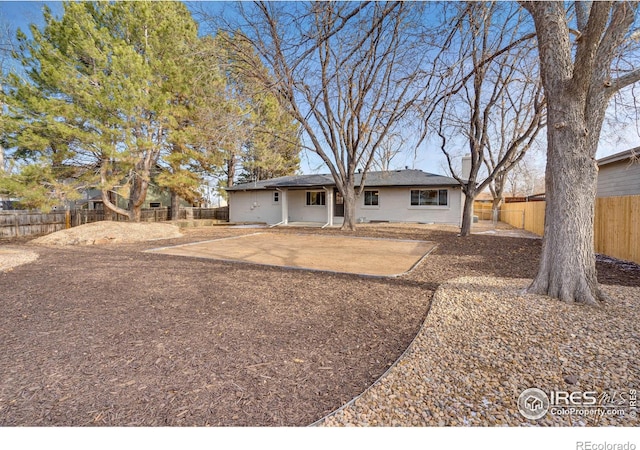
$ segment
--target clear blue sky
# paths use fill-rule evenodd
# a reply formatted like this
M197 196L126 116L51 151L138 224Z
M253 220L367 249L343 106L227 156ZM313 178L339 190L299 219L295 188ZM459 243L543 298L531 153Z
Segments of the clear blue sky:
M46 3L54 13L62 12L62 2L24 1L0 1L0 18L14 29L20 28L26 32L30 23L35 23L39 25L43 23L42 14L42 8Z
M50 8L55 15L62 13L62 2L24 1L0 1L0 21L10 26L14 31L19 28L28 33L29 23L43 24L42 9L45 4ZM601 144L597 156L601 157L622 151L640 144L639 129L640 125L632 123L622 130L609 128L606 123L602 135ZM416 158L413 153L398 156L394 163L398 168L410 167L434 173L444 173L445 161L438 148L433 144L426 143L425 148L420 149ZM302 157L302 170L306 173L317 172L327 172L326 168L321 167L322 163L318 157L308 153ZM225 2L208 2L207 9L218 8L223 9ZM198 4L198 2L185 2L189 6ZM543 164L543 157L539 164Z

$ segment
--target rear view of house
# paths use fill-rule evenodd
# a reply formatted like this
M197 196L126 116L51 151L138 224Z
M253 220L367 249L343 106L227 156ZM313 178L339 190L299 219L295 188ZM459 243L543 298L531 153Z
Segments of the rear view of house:
M459 184L454 178L407 169L394 171L370 172L366 175L364 192L356 201L356 217L359 223L376 222L394 222L435 223L460 225L464 197ZM344 215L344 202L330 174L290 176L236 185L228 189L230 222L260 222L270 224L287 224L293 222L308 222L321 223L328 226L342 224ZM357 187L361 181L361 175L357 173L355 182Z

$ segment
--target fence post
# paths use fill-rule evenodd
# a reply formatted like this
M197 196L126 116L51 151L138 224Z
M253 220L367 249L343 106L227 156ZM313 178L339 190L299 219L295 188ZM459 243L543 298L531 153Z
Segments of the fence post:
M17 237L21 236L20 235L19 222L19 216L18 214L14 214L13 217L15 218L16 236Z
M65 213L65 229L67 229L71 228L71 214L70 210L66 210Z

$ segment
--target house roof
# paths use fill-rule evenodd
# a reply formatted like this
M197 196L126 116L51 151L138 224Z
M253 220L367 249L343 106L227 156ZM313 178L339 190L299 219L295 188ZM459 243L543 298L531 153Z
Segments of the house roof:
M636 147L631 149L621 152L602 158L597 161L599 167L601 166L621 161L629 159L636 157L640 155L640 147Z
M420 170L407 169L390 171L368 172L365 178L365 187L409 187L413 186L434 187L459 186L458 181L453 178L424 172ZM254 182L239 184L225 189L228 191L262 190L281 188L310 188L335 186L336 184L332 176L328 174L319 174L315 175L306 175L288 176ZM358 173L354 177L356 186L360 185L362 174Z

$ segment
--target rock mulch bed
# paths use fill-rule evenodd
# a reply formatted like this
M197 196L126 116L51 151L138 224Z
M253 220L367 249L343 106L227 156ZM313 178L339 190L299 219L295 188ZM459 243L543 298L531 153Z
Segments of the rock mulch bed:
M88 224L60 231L34 239L30 243L41 245L53 245L57 246L76 245L97 245L108 244L141 242L153 240L178 238L182 236L177 225L162 223L138 223L103 221Z
M629 407L629 392L640 388L640 326L638 311L640 304L640 287L603 286L612 299L600 308L567 305L547 297L522 293L530 280L462 277L442 285L434 295L433 304L421 331L400 361L371 388L353 402L321 422L325 426L461 426L528 425L639 426L640 418ZM546 391L596 391L600 402L602 395L610 395L610 404L626 411L624 415L547 415L537 421L526 419L519 413L517 402L521 391L534 387Z
M38 257L38 253L20 248L12 249L14 248L0 248L0 272L8 271L18 266L29 263L36 260Z

